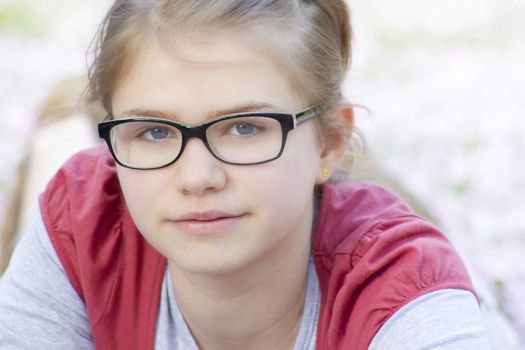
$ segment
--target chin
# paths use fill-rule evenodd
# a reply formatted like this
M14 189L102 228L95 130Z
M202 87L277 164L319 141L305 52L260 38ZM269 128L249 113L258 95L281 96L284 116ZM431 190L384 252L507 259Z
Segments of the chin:
M185 272L191 274L203 276L214 277L229 275L241 275L249 270L256 265L257 257L256 251L249 255L247 249L240 249L236 252L228 251L225 249L219 249L211 251L203 249L198 251L188 249L183 252L173 252L167 256L170 263L175 265L177 269ZM241 251L244 253L239 253Z
M190 262L184 261L180 261L180 259L169 259L171 263L175 265L178 270L182 270L189 274L202 276L203 277L218 277L233 274L242 270L245 265L237 263L230 261L211 261L211 260L196 262L194 261Z

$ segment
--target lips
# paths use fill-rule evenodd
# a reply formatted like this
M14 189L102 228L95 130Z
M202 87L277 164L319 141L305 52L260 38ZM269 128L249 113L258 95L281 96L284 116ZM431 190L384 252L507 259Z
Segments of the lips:
M222 219L232 218L240 216L240 215L231 214L220 211L206 211L204 212L193 212L185 214L181 216L174 220L175 222L190 221L211 221L215 220Z
M225 233L229 231L237 224L241 221L245 214L235 214L218 211L206 211L202 212L191 212L178 217L170 222L179 230L189 234L206 235Z

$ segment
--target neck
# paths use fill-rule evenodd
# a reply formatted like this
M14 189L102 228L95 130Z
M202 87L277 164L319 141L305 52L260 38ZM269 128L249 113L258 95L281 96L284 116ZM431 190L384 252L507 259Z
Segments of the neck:
M192 333L201 349L209 350L264 349L292 349L300 327L305 297L307 269L310 250L309 239L301 243L294 241L292 251L290 245L284 244L273 252L271 257L267 257L242 270L227 275L213 276L193 275L177 268L174 264L170 263L170 270L178 305Z

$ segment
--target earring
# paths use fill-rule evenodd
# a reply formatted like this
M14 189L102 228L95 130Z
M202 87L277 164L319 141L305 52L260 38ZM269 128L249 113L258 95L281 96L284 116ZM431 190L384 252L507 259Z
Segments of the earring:
M322 172L322 176L324 177L328 177L330 174L330 170L326 167L322 167L321 172Z

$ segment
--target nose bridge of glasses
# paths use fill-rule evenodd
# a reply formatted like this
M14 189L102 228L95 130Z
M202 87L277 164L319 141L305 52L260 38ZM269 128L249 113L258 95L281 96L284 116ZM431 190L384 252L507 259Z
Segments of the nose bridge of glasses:
M197 125L199 126L189 127L183 127L182 130L186 142L190 140L192 138L197 138L201 140L205 145L208 145L208 141L206 135L206 131L208 127L208 124Z
M200 139L208 151L215 157L216 157L208 141L206 132L210 124L202 124L192 127L186 126L182 126L178 129L181 130L182 136L182 143L179 156L180 156L186 147L187 143L193 138Z

